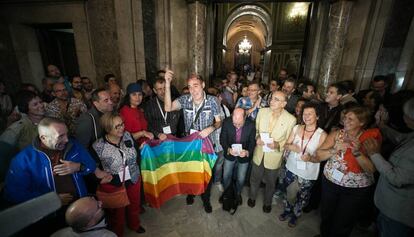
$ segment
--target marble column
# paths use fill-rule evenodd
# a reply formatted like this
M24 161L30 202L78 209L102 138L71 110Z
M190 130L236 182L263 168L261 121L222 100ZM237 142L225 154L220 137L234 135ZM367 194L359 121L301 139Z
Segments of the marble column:
M206 64L205 60L206 56L206 9L205 1L187 1L188 17L188 60L189 72L190 74L194 73L198 74L202 76L206 79L205 70Z
M329 18L327 42L324 48L320 70L318 82L319 86L317 91L323 95L324 95L329 85L337 81L339 69L340 65L345 42L347 31L349 24L349 19L353 4L353 1L339 0L331 4L329 14Z

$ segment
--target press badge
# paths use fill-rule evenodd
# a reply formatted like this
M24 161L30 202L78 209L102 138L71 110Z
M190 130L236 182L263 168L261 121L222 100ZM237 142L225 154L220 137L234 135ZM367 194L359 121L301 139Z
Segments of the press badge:
M131 179L130 170L129 172L129 168L127 165L125 168L125 177L124 181L130 180ZM124 168L122 171L118 173L119 177L122 183L123 175L124 175L123 172Z
M332 176L334 180L339 181L337 182L341 182L342 179L344 175L343 173L336 169L333 171L333 172Z
M163 133L166 134L171 134L172 132L171 131L171 127L170 126L166 126L161 129L163 129Z
M297 169L300 170L306 170L306 163L307 162L298 160L297 163Z

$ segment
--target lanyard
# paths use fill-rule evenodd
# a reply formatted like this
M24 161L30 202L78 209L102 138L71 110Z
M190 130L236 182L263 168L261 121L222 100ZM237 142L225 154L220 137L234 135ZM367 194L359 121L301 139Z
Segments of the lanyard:
M200 114L203 108L205 103L205 99L204 98L203 103L200 104L200 106L198 106L198 109L194 103L193 101L193 113L194 115L193 120L193 124L197 121Z
M164 120L165 124L167 124L167 120L168 112L165 112L165 115L164 113L159 102L158 98L156 96L156 100L161 114Z
M311 135L306 144L303 150L302 151L302 155L304 155L306 151L308 145L311 140L317 129L318 128L316 128ZM301 141L301 149L303 146L303 144L305 132L306 127L304 127L304 128Z

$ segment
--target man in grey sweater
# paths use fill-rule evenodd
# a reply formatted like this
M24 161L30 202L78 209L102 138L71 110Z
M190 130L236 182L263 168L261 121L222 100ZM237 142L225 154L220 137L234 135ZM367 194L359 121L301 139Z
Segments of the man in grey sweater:
M366 150L380 175L379 181L375 193L375 203L380 211L377 222L380 233L380 237L389 237L394 236L405 237L414 236L414 132L406 134L402 134L384 125L381 129L383 135L398 145L388 160L385 160L380 153L380 145L374 140L368 140L363 144ZM414 130L414 98L412 98L405 103L403 108L404 114L404 120L409 128Z

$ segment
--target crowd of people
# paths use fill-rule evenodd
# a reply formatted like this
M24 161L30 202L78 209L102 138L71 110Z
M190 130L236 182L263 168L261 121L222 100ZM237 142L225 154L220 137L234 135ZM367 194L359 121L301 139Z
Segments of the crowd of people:
M212 213L210 198L211 188L215 186L222 194L218 201L222 203L227 189L234 188L237 205L243 205L242 190L248 188L247 205L254 209L260 187L264 185L263 213L270 213L274 202L281 201L284 207L276 218L294 228L303 214L319 208L321 213L320 236L349 236L356 225L365 226L375 223L380 236L414 236L414 156L410 155L414 150L414 91L401 91L392 95L387 77L381 76L373 77L371 89L355 92L353 81L342 81L329 85L326 94L318 94L316 85L312 81L297 77L284 69L266 85L256 78L250 78L232 71L209 88L200 75L190 75L181 94L174 85L174 71L161 69L151 85L145 79L130 83L123 92L116 76L110 73L103 78L104 87L96 88L88 77L75 76L65 77L55 65L48 65L48 75L42 81L43 89L41 93L33 84L23 84L20 91L13 96L7 94L4 83L0 81L1 123L0 148L6 168L2 197L4 205L15 205L55 191L63 202L60 209L22 232L39 231L45 235L66 236L70 233L105 236L123 236L125 226L138 233L146 232L140 221L140 214L145 212L140 166L140 151L146 141L154 139L165 140L169 136L183 137L196 132L200 138L209 138L218 157L213 169L213 175L201 198L205 213ZM127 206L116 208L105 208L106 221L101 201L94 196L97 190L113 193L121 186L125 187L129 202ZM194 204L195 195L187 195L186 205Z

